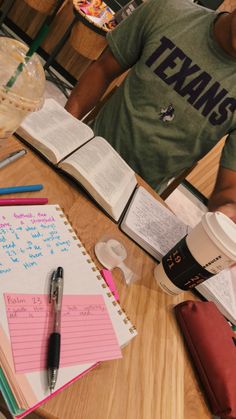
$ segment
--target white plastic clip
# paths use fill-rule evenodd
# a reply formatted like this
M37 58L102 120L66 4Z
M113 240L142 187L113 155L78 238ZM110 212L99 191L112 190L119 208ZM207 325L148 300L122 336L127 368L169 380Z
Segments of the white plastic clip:
M95 254L100 263L106 268L110 270L116 267L122 271L124 277L127 284L129 284L136 279L136 274L123 262L127 257L127 253L126 249L122 243L115 239L110 239L106 242L100 242L96 243L95 248Z

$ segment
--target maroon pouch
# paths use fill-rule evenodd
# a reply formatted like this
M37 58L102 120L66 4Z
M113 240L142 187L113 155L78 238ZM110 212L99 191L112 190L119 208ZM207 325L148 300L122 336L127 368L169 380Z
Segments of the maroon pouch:
M221 418L236 419L236 336L228 323L213 302L188 301L179 304L174 307L176 317L190 353L204 390L211 409L212 413L221 417Z

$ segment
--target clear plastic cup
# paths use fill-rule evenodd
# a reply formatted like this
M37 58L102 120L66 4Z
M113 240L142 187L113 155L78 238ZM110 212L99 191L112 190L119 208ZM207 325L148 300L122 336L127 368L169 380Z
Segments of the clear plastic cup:
M0 37L0 123L0 145L4 145L5 140L13 134L27 115L32 112L39 110L42 106L44 101L45 81L45 75L43 67L38 56L34 54L23 68L22 72L18 76L12 87L7 91L5 86L15 72L19 64L24 61L25 55L28 50L28 46L14 39L5 37Z

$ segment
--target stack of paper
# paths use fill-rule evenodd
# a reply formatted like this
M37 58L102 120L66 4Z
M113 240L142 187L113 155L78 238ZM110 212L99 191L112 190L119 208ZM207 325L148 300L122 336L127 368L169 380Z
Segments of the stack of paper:
M91 260L58 206L48 205L43 206L0 208L0 367L0 388L13 415L24 415L35 408L49 397L46 368L47 342L52 326L48 297L49 280L52 273L59 265L64 267L64 289L61 336L62 340L61 361L55 394L101 361L121 357L120 347L128 343L136 334L135 329L120 308Z

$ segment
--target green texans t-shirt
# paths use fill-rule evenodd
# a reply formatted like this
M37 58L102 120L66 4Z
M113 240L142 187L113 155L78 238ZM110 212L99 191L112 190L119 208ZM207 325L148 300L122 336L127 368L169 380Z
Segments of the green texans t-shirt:
M93 128L96 135L100 135L107 139L132 168L157 190L171 178L177 176L184 169L190 167L207 153L225 134L229 134L221 159L222 166L236 171L236 59L227 54L218 44L213 36L213 25L217 16L216 12L197 5L188 0L148 0L136 10L114 30L107 35L108 44L115 57L124 70L132 67L123 83L105 104L94 122Z

